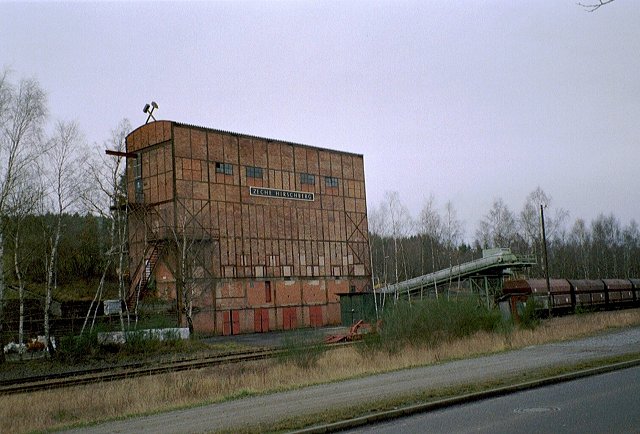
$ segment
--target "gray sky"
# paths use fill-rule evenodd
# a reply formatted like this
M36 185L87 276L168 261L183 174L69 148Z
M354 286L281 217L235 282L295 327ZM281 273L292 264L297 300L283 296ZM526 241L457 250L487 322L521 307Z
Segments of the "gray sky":
M494 199L501 198L515 212L521 209L527 194L539 186L554 198L553 205L569 210L571 224L578 216L589 221L601 213L614 213L623 224L640 219L640 1L618 0L590 14L572 0L518 1L423 1L374 2L228 2L0 3L0 65L13 69L13 79L35 77L48 92L52 119L77 120L90 142L102 143L122 118L129 118L135 128L146 120L141 108L153 99L159 103L158 118L364 154L369 209L380 202L386 190L396 190L414 217L432 192L440 208L450 199L465 225L467 239L473 238L478 220L487 213Z

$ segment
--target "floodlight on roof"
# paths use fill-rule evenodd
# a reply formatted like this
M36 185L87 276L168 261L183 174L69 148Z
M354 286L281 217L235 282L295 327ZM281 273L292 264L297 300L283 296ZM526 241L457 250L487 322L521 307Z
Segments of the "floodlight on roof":
M153 115L153 111L158 108L158 104L154 101L152 101L151 104L145 104L144 108L143 109L143 113L148 113L148 115L147 119L145 123L148 123L151 118L155 121L156 121L155 117Z

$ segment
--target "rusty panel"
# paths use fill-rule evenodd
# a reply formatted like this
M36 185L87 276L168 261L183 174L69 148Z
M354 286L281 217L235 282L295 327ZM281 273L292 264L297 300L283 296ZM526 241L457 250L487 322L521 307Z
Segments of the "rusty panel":
M239 163L240 165L255 166L254 159L254 154L251 139L247 138L238 138L240 159Z
M319 169L320 181L324 184L324 179L321 179L325 176L331 176L331 157L329 152L320 150L318 153L319 161Z
M354 157L350 155L341 155L342 169L342 177L346 179L354 179Z
M208 157L210 161L214 161L224 162L224 147L222 135L218 133L212 132L208 132L207 137Z
M176 157L180 157L191 158L191 152L190 133L189 129L181 127L174 127L174 150Z
M593 292L600 292L604 293L604 288L605 290L604 283L600 280L588 280L571 280L569 281L574 288L576 293Z
M193 182L193 199L207 200L208 198L208 183L202 182Z
M294 171L293 162L293 146L285 144L281 144L282 168L283 171Z
M234 169L234 173L236 172L238 161L238 142L236 137L231 135L225 134L223 137L224 159L224 162L235 164Z
M342 172L341 155L336 153L331 153L330 155L331 167L331 176L342 178L343 176Z
M148 145L150 146L155 144L159 142L158 138L156 134L156 130L155 126L156 122L153 122L146 125L145 126L146 131L147 129Z
M265 168L268 166L267 161L267 148L266 144L264 140L254 138L252 140L252 144L254 155L254 165L260 167Z
M306 149L301 147L296 146L294 149L294 172L300 173L307 172Z
M191 136L192 158L196 159L205 160L207 157L206 134L205 132L200 130L191 129Z
M357 180L364 182L365 181L364 170L364 161L362 156L353 156L353 163L354 179Z
M236 203L240 202L240 188L239 186L229 185L225 185L225 196L226 202Z
M244 212L248 214L249 220L249 226L248 231L243 234L245 237L248 236L255 238L259 236L264 236L264 234L258 232L257 219L257 211L256 206L251 205Z
M302 283L302 304L312 304L327 303L327 292L325 286L325 282L318 280L303 280Z
M258 262L258 264L262 265L266 265L267 263L265 253L265 241L262 239L258 239L257 242Z
M275 142L269 142L267 145L268 167L272 169L280 170L282 166L281 161L281 145Z
M162 121L161 123L163 127L163 136L162 141L166 141L171 140L173 123L168 121Z
M317 176L319 173L319 166L318 149L306 149L307 169L307 173L313 174ZM317 184L317 179L316 182Z
M326 307L326 321L325 325L336 325L341 323L340 304L339 302L335 303L328 303Z
M176 197L181 198L188 198L193 197L193 194L192 183L188 181L180 180L176 180Z

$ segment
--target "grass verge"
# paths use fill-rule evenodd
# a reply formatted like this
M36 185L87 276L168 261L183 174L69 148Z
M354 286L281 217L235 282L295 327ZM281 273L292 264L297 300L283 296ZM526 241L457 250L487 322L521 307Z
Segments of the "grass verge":
M172 409L190 407L242 397L294 389L314 384L324 383L431 364L448 360L471 357L534 345L578 338L616 328L640 325L640 308L613 312L603 312L544 320L535 330L513 329L497 331L482 331L462 338L448 339L437 345L406 346L400 351L365 351L352 347L343 347L322 353L315 362L306 367L291 361L267 360L120 381L95 385L0 397L0 432L7 433L52 429L87 424L134 415L151 414Z

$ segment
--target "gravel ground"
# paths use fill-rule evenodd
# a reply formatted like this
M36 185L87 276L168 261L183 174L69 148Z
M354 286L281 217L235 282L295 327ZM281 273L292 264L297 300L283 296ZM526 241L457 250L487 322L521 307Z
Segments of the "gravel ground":
M249 398L182 410L112 422L71 431L81 433L197 433L221 430L232 431L245 427L274 423L283 419L303 414L313 414L332 408L338 408L440 388L480 382L509 376L528 371L573 364L596 359L640 352L640 326L597 336L573 341L543 345L467 360L462 360L335 383L304 388L298 390Z

